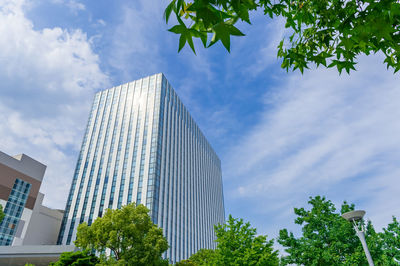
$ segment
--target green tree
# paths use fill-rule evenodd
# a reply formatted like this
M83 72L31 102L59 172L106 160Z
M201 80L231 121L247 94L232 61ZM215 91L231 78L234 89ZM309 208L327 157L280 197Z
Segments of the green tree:
M3 207L0 203L0 223L1 223L5 216L5 213L3 211Z
M197 266L200 265L194 262L189 259L187 260L183 260L176 263L175 266Z
M187 260L178 263L175 265L198 265L196 266L215 265L221 266L230 265L234 266L261 265L279 265L278 251L273 251L273 240L267 240L267 236L261 235L257 235L256 229L251 227L250 223L244 223L243 219L235 219L230 214L228 221L224 224L220 224L214 227L217 239L217 246L215 250L205 249L201 249Z
M289 233L287 229L280 230L278 241L284 248L288 255L282 257L282 264L317 265L368 265L363 249L351 223L342 218L340 215L354 209L354 204L343 203L340 212L337 212L333 203L320 196L310 197L308 203L312 206L310 210L302 208L295 208L294 211L297 216L294 222L302 227L302 233L300 237L295 237L292 232ZM366 240L372 257L376 265L398 265L394 259L384 246L385 239L382 233L376 233L371 222L366 223ZM393 227L390 232L395 230ZM390 237L394 234L389 233ZM396 248L400 248L399 244ZM397 230L399 228L397 223Z
M199 266L212 265L215 263L216 258L216 254L215 250L209 249L201 249L199 250L189 258L190 261Z
M145 206L141 205L136 206L134 202L119 209L114 210L108 209L103 217L97 218L90 227L85 222L79 225L77 231L77 238L75 242L76 246L84 249L93 250L104 254L107 249L111 250L111 256L107 257L108 263L112 263L132 265L168 265L168 262L162 259L161 255L168 249L168 243L162 233L162 229L157 227L151 220L148 214L149 210Z
M334 67L341 73L343 69L347 72L355 68L357 57L362 54L368 55L372 53L382 52L385 56L384 63L396 73L400 68L400 2L395 0L262 0L172 0L165 10L165 16L167 24L172 13L176 14L177 24L168 30L180 35L179 44L179 52L187 42L193 51L195 50L192 38L200 38L205 48L209 47L219 41L230 51L230 36L245 36L236 26L239 21L250 23L251 12L260 9L271 18L282 17L285 21L285 27L289 33L279 44L277 54L282 60L282 69L298 69L303 73L304 69L309 67L310 62L317 66Z
M60 258L57 262L53 262L48 265L52 266L89 266L93 265L93 266L100 262L98 258L93 254L91 254L87 251L78 251L74 252L65 252L61 254Z
M243 219L235 219L230 215L226 223L215 226L215 230L217 239L216 258L215 265L279 265L278 252L273 250L273 240L267 240L267 236L261 235L257 235L256 229L251 227L250 222L244 223Z
M400 264L400 225L396 218L394 216L393 218L393 222L388 225L387 228L384 228L382 233L380 233L380 235L383 241L384 254L389 258L393 258L394 259Z

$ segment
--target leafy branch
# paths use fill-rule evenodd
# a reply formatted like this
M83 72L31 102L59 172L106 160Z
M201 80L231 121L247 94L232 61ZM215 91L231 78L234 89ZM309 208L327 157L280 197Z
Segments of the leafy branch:
M328 68L336 67L340 74L344 70L348 73L355 68L357 57L362 54L368 55L382 52L385 56L384 64L395 72L400 71L400 2L396 0L258 0L172 0L165 10L164 16L167 24L173 12L177 20L177 24L168 30L180 35L178 52L188 43L191 49L195 53L193 38L200 38L205 49L220 41L229 53L231 48L230 36L242 36L246 35L235 26L239 21L251 24L249 12L261 9L271 18L282 17L286 20L285 27L292 33L288 36L283 38L279 44L277 54L282 60L282 67L288 71L299 69L302 73L311 64L322 65Z

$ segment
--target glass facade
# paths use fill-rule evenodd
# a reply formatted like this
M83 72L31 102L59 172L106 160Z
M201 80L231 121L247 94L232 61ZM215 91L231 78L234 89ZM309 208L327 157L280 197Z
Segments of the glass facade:
M8 246L12 245L15 233L23 211L28 197L30 192L31 184L25 181L21 180L17 178L14 184L6 204L4 211L5 216L3 220L0 225L0 246Z
M167 238L170 248L165 255L174 262L187 258L200 248L215 248L213 225L224 221L224 208L220 160L169 83L161 73L106 90L97 93L94 99L72 183L57 244L72 244L76 236L76 229L79 223L86 222L90 224L97 216L102 216L106 208L118 208L132 202L141 203L148 207L153 221L163 228L164 234Z

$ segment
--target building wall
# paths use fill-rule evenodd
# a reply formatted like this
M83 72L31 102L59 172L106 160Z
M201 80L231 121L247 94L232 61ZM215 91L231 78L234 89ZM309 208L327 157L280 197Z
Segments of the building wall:
M215 247L213 225L224 221L224 211L220 160L170 85L161 73L129 83L99 92L95 96L73 178L59 237L58 244L70 244L75 240L77 225L85 221L91 224L96 217L101 216L107 208L118 208L131 202L142 203L150 209L152 220L162 227L171 247L166 255L174 262L186 258L201 248L211 248Z
M224 211L221 170L221 164L219 159L197 125L168 82L164 80L163 87L166 95L162 97L164 106L164 112L160 115L163 119L161 124L162 132L161 144L160 191L158 212L153 217L164 230L171 247L167 253L167 257L174 261L178 261L187 258L201 248L215 248L214 224L224 223Z
M26 203L26 208L33 209L40 187L42 181L27 175L19 171L18 172L19 168L16 169L12 168L0 161L0 199L7 201L14 185L17 178L27 182L31 185L29 196Z
M0 163L25 175L35 179L41 182L43 178L46 169L45 165L28 156L24 154L14 155L16 156L10 156L0 151Z
M24 208L20 221L19 221L12 245L13 246L18 246L23 245L23 241L25 236L27 232L28 226L31 221L33 210L27 209L29 208Z
M24 225L29 223L32 211L35 205L38 195L42 179L45 172L46 166L24 154L19 155L12 157L0 151L0 199L4 201L3 209L6 215L0 225L0 245L11 245L20 244L19 235L24 233ZM14 234L18 234L17 238Z
M0 153L0 202L6 215L4 219L0 224L0 244L16 246L27 245L47 245L56 244L57 238L61 223L63 213L58 210L53 210L42 205L44 195L39 192L40 186L45 172L46 166L24 154L18 155L13 157L1 152ZM11 239L7 242L3 239Z
M67 252L73 252L78 250L74 246L46 245L37 245L29 246L23 245L25 246L4 246L0 247L0 266L24 266L28 264L30 265L32 264L36 266L47 266L52 262L56 262L59 258L62 253Z
M48 208L42 205L44 195L40 193L36 204L31 216L30 222L25 226L26 229L21 240L21 245L55 245L57 242L58 232L59 232L63 215L63 211Z

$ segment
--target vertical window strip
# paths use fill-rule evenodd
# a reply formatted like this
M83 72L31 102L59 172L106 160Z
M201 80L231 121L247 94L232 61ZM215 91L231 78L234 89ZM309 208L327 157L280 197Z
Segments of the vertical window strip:
M138 112L137 119L135 134L133 149L132 162L130 175L130 179L128 191L128 204L132 202L132 197L134 181L136 166L136 162L137 154L139 139L140 132L141 116Z
M163 220L162 218L163 223L164 233L167 238L169 230L167 219L168 217L169 207L168 203L169 201L169 185L171 176L170 173L170 163L171 155L170 157L171 152L170 148L171 138L171 119L169 93L169 88L167 82L164 82L165 86L166 94L165 98L167 114L165 128L166 126L167 138L165 144L166 145L164 157L165 164L164 171L164 192L164 203ZM167 258L167 253L166 256Z
M153 111L153 118L151 126L150 149L148 171L147 186L144 190L144 193L146 193L146 206L150 211L150 216L152 219L153 207L153 185L155 181L156 165L155 161L156 159L156 146L158 134L157 130L158 124L156 122L159 116L159 106L157 106L157 93L154 86L155 77L151 77L149 87L149 95L153 96L148 98L148 103L147 108L150 114L152 108ZM152 101L150 106L149 101Z
M119 112L122 108L122 117L121 128L119 136L119 142L118 140L116 159L114 166L114 169L113 178L109 200L108 208L112 208L112 206L114 202L114 198L115 192L118 173L123 140L124 136L125 126L125 115L126 103L125 105L126 99L126 87L122 87L121 92L121 94L118 107L117 118L115 119L119 119ZM118 130L118 125L116 122L115 129L117 132Z
M142 196L141 198L142 191L143 181L145 162L146 148L147 144L148 118L148 112L146 109L145 113L144 130L142 144L142 149L140 159L139 175L138 184L138 188L136 204L141 204L141 202Z
M99 189L101 177L103 170L103 164L106 153L106 150L109 138L110 130L110 123L111 117L113 110L113 104L109 101L113 101L114 91L115 90L108 90L108 93L106 102L105 106L105 110L103 114L102 123L103 124L105 120L107 112L106 111L109 106L109 111L107 119L107 125L106 127L104 140L102 144L102 149L100 161L99 168L97 175L94 191L93 198L91 202L91 204L89 216L88 221L88 225L92 225L91 224L93 220L94 211L96 204ZM103 185L104 187L104 182Z
M191 253L193 254L196 252L195 247L195 240L196 242L195 233L195 216L196 218L195 205L196 201L195 194L195 190L194 183L195 185L194 179L195 175L194 174L194 161L193 156L194 152L193 147L193 140L192 127L191 129L192 124L190 122L190 129L189 133L190 137L190 159L190 163L191 183L191 190L192 188L191 197L191 240L190 244L191 248Z
M94 140L93 139L97 128L97 124L99 116L100 109L98 106L99 101L99 97L103 94L99 93L97 94L96 95L95 102L94 102L92 110L97 108L95 119L93 126L93 128L90 139L88 150L86 156L84 167L81 177L80 185L78 191L75 204L73 213L69 230L66 243L68 246L71 242L72 236L75 225L76 213L77 215L81 195L84 184L88 166L91 152Z
M167 194L165 198L166 200L166 204L165 219L166 223L165 227L167 228L168 243L171 243L171 236L172 232L171 223L172 222L171 205L170 203L172 199L172 193L171 189L173 177L173 156L172 158L173 150L173 127L172 122L173 118L172 107L170 103L169 104L169 120L168 125L169 131L168 154L168 164L167 181L166 192ZM170 252L169 257L171 257L171 253ZM168 251L171 252L171 249Z
M165 114L161 120L160 118L160 123L159 130L163 130L163 137L161 141L161 152L160 165L161 163L160 172L160 189L159 196L162 200L161 203L157 203L159 206L159 210L157 220L158 225L162 228L164 228L164 223L163 218L164 220L165 201L163 200L165 196L165 188L166 178L167 178L165 174L166 168L166 159L167 143L166 141L168 137L168 134L167 129L165 125L167 124L165 119L167 118L167 114ZM161 99L161 100L164 106L164 98ZM163 115L165 111L163 106ZM164 231L164 236L165 234L165 229Z
M173 185L172 189L173 193L172 193L174 201L173 200L173 205L172 209L174 210L173 221L173 228L172 230L174 234L173 235L174 250L173 251L173 258L176 262L177 242L177 212L178 204L177 206L178 190L178 143L179 145L178 138L178 117L175 94L174 97L174 105L175 103L174 110L174 154L173 152L174 162Z
M165 179L164 171L165 167L165 154L166 144L165 140L167 134L164 126L165 124L165 114L164 116L165 110L165 79L163 75L161 75L158 81L161 87L160 110L160 119L159 130L163 132L160 138L160 172L159 170L160 175L159 182L160 186L158 190L158 197L162 199L164 198L165 189L164 185ZM158 225L161 225L163 222L163 217L164 203L159 200L155 203L158 207L157 217L155 217Z
M182 246L182 231L183 227L182 220L182 212L183 204L182 200L183 190L183 183L182 168L183 164L182 141L183 143L182 134L182 117L178 112L178 144L179 142L178 151L178 181L177 179L178 185L178 198L178 203L179 203L177 211L178 211L178 217L176 227L177 236L177 240L179 248L178 250L181 251L176 255L178 256L178 260L181 260ZM180 110L181 105L179 104L178 103L179 109L179 113L181 109Z
M153 214L153 221L157 222L158 218L159 201L161 174L161 164L162 148L163 134L164 112L164 101L160 99L159 102L160 102L159 106L160 114L158 119L156 122L158 125L158 129L159 134L158 134L156 146L157 146L156 167L156 180L154 186L154 193Z
M199 148L197 134L197 126L195 129L195 148L196 176L197 174L196 183L196 199L197 197L196 204L196 229L197 227L196 236L197 239L196 244L196 249L199 250L202 246L201 247L202 224L200 223L201 213L200 214L201 206L201 177L199 165L200 165L199 156Z
M183 151L184 155L183 154L184 160L184 193L183 197L184 205L183 220L185 228L184 229L184 236L183 240L184 240L183 244L184 246L183 259L187 259L188 257L188 244L189 226L189 222L188 224L189 218L189 214L188 212L190 207L189 204L190 204L188 196L189 190L189 185L188 187L190 177L188 173L188 161L187 146L188 148L187 141L187 130L186 115L186 111L184 107L184 120L183 135L184 135L183 139L184 147Z
M31 184L27 182L17 178L14 184L4 209L4 213L5 215L0 225L0 246L11 246L14 239L14 237L18 224L20 220L25 207L26 202L28 198L31 187Z
M108 186L109 177L111 168L111 165L113 157L116 138L118 123L120 122L118 121L119 115L119 103L121 100L121 87L119 87L114 91L114 95L111 107L110 116L108 123L108 129L107 129L110 133L112 129L112 132L110 148L108 152L108 157L105 174L103 188L101 194L100 204L98 213L98 217L102 217L105 204L105 199ZM114 117L114 109L115 111L115 117L113 126L111 130L110 129L112 125L112 117Z
M166 104L165 110L166 108L165 127L166 137L164 142L165 147L163 161L164 166L163 179L163 187L164 193L163 197L164 201L163 203L164 209L162 212L162 220L161 218L162 223L161 225L164 229L164 233L167 238L168 234L168 230L169 232L168 224L166 220L168 216L168 203L169 193L170 171L170 155L171 129L170 122L171 124L170 107L169 103L165 98Z
M173 204L174 202L174 191L175 169L175 143L176 145L175 138L176 131L175 126L175 114L174 109L171 101L171 105L170 110L171 114L170 118L171 120L170 126L171 124L171 131L170 154L170 170L169 177L170 175L169 185L168 208L168 216L167 216L169 231L169 237L168 242L175 246L175 242L173 242L173 236L174 232L173 228L174 220L174 212L176 209ZM169 256L171 259L173 255L172 253L173 249L171 247ZM171 99L172 101L172 96Z
M157 222L158 216L158 204L159 196L160 178L161 156L161 144L163 131L162 130L163 108L163 104L161 100L161 89L158 85L155 90L154 111L153 115L152 134L151 146L150 153L149 174L147 190L146 201L147 206L151 212L151 217L153 222Z
M141 95L141 82L136 81L135 86L135 90L136 98L138 99L137 108L136 128L134 141L132 158L130 176L128 191L128 197L127 202L128 204L132 202L133 193L134 181L136 169L136 160L137 156L140 131L142 112L140 109L141 105L140 103Z
M99 109L102 110L102 116L100 124L99 132L96 134L97 138L94 155L91 166L91 169L88 181L88 183L86 186L86 191L84 199L84 201L81 213L80 222L81 223L84 221L90 192L92 188L92 182L95 170L96 170L96 166L98 154L99 149L101 145L100 142L101 141L104 128L105 115L106 111L106 106L104 106L105 98L109 98L105 96L107 95L107 91L103 91L100 102ZM100 168L102 164L102 160L100 163ZM101 167L99 170L101 175Z
M129 117L127 139L125 147L125 153L123 162L123 166L121 180L119 194L118 198L117 207L119 210L122 206L122 203L125 184L125 180L128 162L128 157L129 155L132 132L133 121L134 115L134 108L132 107L133 97L133 87L129 92L129 96L127 100L127 104L129 104L130 108ZM125 114L129 109L125 108Z
M169 228L167 218L169 217L168 214L169 185L170 175L169 173L170 169L170 141L171 135L170 120L170 106L168 102L166 97L164 100L166 103L165 108L165 112L166 116L165 117L164 125L166 136L164 140L164 153L162 158L163 162L162 162L164 167L163 172L163 197L162 195L163 203L162 201L163 208L161 212L162 217L160 218L161 222L161 226L163 229L164 236L168 239L168 235L170 231ZM169 250L164 253L164 258L167 258Z
M142 196L143 179L144 175L145 159L147 143L149 112L148 104L149 100L149 96L148 79L143 79L142 87L142 94L144 91L143 97L147 98L146 99L145 102L145 106L143 106L143 111L145 114L144 126L142 143L142 147L140 159L139 173L138 186L136 204L141 204Z

